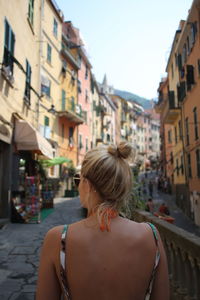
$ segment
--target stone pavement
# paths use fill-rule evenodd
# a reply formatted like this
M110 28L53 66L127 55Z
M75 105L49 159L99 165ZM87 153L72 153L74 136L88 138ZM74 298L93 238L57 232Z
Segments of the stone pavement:
M84 217L83 211L80 205L79 198L75 198L71 199L67 198L58 198L54 200L55 206L53 213L48 216L44 221L39 224L25 224L9 223L0 230L0 300L33 300L36 287L37 277L37 273L39 262L39 254L43 239L47 231L51 228L55 226L68 223L69 224L78 221Z

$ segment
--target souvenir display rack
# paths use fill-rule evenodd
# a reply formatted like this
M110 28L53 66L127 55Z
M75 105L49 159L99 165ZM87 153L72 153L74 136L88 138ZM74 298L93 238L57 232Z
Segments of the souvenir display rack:
M26 212L27 212L29 217L29 221L27 222L35 222L40 223L40 213L41 209L40 194L40 183L39 176L26 176L25 179L25 196L26 208Z
M23 190L13 194L11 205L12 211L11 221L13 222L28 223L40 223L40 213L41 209L40 192L39 186L40 182L38 176L25 176L22 181L22 176L20 179L21 188L23 185Z
M54 193L52 184L50 182L46 181L44 184L43 182L41 194L42 200L42 208L53 208L54 206L53 201L54 197Z

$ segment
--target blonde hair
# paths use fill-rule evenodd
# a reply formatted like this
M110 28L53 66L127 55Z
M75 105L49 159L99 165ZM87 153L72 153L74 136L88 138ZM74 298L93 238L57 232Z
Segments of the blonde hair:
M98 209L98 217L104 212L105 208L110 208L119 211L124 202L129 198L132 186L132 173L129 165L127 160L133 155L133 150L131 146L128 142L120 142L118 146L112 144L108 146L102 146L91 150L87 152L83 161L81 171L82 176L87 178L91 183L95 189L100 195L102 199L102 203L99 204Z

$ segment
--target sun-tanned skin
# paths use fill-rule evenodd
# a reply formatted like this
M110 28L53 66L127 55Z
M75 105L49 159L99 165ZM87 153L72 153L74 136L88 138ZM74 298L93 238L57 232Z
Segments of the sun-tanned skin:
M99 225L99 221L94 208L103 200L90 181L86 177L81 176L79 187L80 198L82 205L88 209L88 218L69 225L66 237L66 276L72 300L144 300L154 266L157 248L154 236L151 227L145 223L138 223L119 216L112 219L110 231L101 231ZM60 300L62 292L61 288L60 261L61 237L63 226L57 226L50 230L46 235L42 249L40 262L39 273L36 296L36 300ZM158 246L160 254L160 259L154 280L153 288L150 299L153 300L169 300L169 284L167 264L166 258L162 243L158 231Z

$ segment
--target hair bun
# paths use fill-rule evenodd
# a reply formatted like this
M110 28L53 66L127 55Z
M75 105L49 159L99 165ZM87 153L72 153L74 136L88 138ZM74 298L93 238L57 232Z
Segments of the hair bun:
M114 145L109 145L108 148L108 153L109 153L114 156L117 157L123 158L126 159L130 157L131 157L132 153L133 153L133 149L131 145L127 142L120 142L118 146Z

